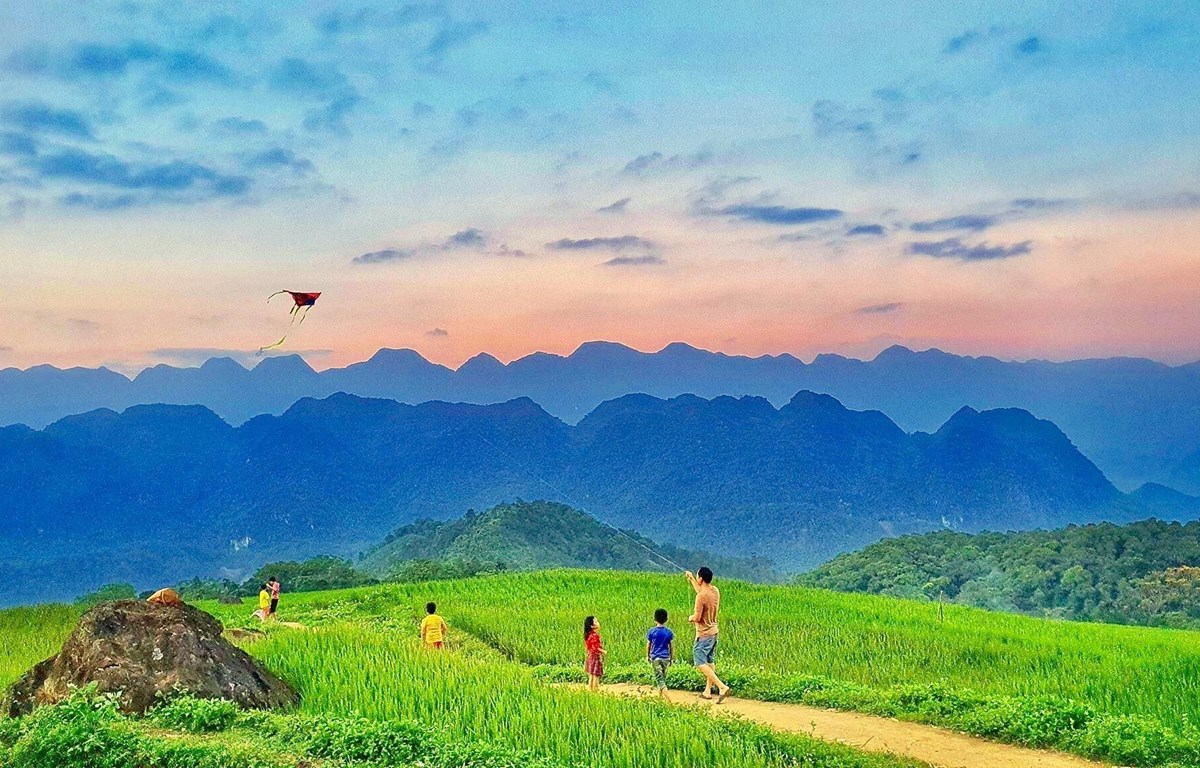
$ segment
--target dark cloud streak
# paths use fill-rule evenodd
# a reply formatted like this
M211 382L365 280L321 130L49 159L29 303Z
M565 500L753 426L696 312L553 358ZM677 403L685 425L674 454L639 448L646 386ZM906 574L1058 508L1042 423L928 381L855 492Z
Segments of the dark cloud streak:
M609 205L603 206L597 209L597 213L611 213L609 214L623 213L628 205L631 201L631 198L626 197L615 201Z
M718 215L726 216L753 222L773 224L792 225L826 221L841 218L844 214L842 210L810 207L790 207L773 205L737 204L718 209L714 212Z
M547 248L554 250L589 250L602 249L619 251L631 248L654 248L653 243L643 238L632 235L611 237L596 237L580 239L563 238L546 244Z
M654 266L661 265L666 263L662 257L655 254L646 254L638 256L618 256L603 262L600 266L611 267L648 266Z
M888 314L896 312L904 307L904 303L898 302L887 303L864 306L856 310L857 314L871 315L878 314Z
M38 102L21 103L9 102L0 109L0 119L5 123L28 133L50 133L90 140L94 138L92 129L86 118L78 111L60 109Z
M1003 259L1029 254L1032 250L1032 241L1024 241L1010 245L992 245L985 243L971 245L964 243L957 237L939 241L913 242L908 247L908 253L936 258L949 258L964 261L983 261Z
M909 226L912 231L924 233L956 231L972 231L976 232L985 230L997 224L999 220L997 216L987 215L959 215L935 220L914 222Z

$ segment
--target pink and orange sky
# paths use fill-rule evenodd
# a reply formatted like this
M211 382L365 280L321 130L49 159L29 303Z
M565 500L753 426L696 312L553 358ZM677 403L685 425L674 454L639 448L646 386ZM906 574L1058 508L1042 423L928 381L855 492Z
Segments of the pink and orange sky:
M287 306L264 299L279 288L324 292L287 347L320 368L362 360L381 347L409 347L450 366L484 350L505 361L537 350L567 353L586 340L608 339L651 351L674 341L740 354L833 352L867 357L894 343L1019 359L1138 355L1174 362L1200 360L1200 70L1200 8L1193 3L1108 3L1103 10L1068 11L1053 3L849 3L810 8L653 3L631 10L600 3L554 4L293 4L284 16L271 3L209 3L174 9L125 3L0 8L0 366L105 365L129 372L160 362L191 365L221 353L247 361L286 328Z

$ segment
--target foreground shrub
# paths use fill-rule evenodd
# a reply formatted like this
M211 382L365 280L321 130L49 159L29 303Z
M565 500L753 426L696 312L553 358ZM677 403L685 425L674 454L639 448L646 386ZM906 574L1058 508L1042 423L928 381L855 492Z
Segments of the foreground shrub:
M167 729L182 731L195 734L220 732L232 727L243 711L233 702L219 699L201 699L186 694L171 699L151 712L150 719L156 724Z

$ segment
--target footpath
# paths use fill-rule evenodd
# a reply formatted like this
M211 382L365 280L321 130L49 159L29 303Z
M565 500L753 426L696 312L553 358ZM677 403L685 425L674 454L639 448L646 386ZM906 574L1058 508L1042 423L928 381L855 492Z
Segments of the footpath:
M682 691L671 691L672 701L681 705L698 705L714 713L731 713L780 731L806 734L823 740L838 742L863 750L906 756L943 768L1107 768L1105 764L1058 752L1026 748L986 740L934 726L869 715L792 704L756 701L732 696L719 705L700 699L696 694ZM609 694L642 697L656 695L649 687L626 684L604 684L601 690Z

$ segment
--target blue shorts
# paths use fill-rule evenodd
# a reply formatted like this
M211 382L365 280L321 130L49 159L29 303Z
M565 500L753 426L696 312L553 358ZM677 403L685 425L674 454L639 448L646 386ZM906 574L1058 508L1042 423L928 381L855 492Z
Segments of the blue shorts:
M695 641L693 652L693 666L710 665L714 663L715 652L718 641L718 634L705 637L697 637Z

